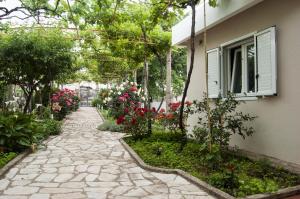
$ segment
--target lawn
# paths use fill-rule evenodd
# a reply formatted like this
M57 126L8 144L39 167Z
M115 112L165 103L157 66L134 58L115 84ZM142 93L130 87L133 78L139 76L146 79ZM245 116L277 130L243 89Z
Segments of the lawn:
M200 145L194 141L190 140L181 152L178 151L180 144L178 137L173 134L162 132L154 132L151 136L140 140L136 141L129 137L125 138L125 140L138 154L144 161L146 163L150 165L164 168L181 169L206 182L236 197L242 197L253 194L274 192L281 188L293 186L300 184L300 176L289 172L279 167L272 167L267 160L253 161L247 158L239 156L231 152L222 151L222 157L217 164L210 164L209 161L204 161L203 156L200 152ZM209 158L214 158L213 155Z

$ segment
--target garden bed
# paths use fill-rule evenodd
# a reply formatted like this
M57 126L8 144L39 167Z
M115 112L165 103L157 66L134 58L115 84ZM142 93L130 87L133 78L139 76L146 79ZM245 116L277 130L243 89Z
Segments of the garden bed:
M251 195L251 198L280 198L298 193L300 189L300 186L295 186L300 184L300 179L299 175L291 173L280 167L273 167L266 160L258 161L254 161L247 158L235 155L231 153L223 152L225 159L219 164L218 168L214 168L208 165L204 165L201 159L199 151L199 144L192 141L189 141L182 152L178 152L179 144L177 137L168 133L155 132L154 134L149 137L135 141L131 137L123 138L126 142L141 158L145 163L155 167L165 168L160 172L165 172L172 168L173 171L182 170L192 175L191 179L193 180L193 176L199 179L201 186L208 186L208 191L214 193L218 196L225 198L229 194L235 197L245 197ZM209 184L223 191L223 197L221 192L215 193L216 189L209 188Z
M4 167L4 166L18 155L17 153L13 152L10 152L6 153L0 153L0 169Z

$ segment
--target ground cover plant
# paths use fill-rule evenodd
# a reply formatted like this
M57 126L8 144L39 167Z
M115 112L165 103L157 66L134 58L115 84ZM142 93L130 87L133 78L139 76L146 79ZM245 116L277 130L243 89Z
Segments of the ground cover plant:
M108 110L103 109L100 111L102 116L104 120L102 124L99 125L97 129L101 131L105 131L118 132L122 132L123 130L123 126L121 125L116 124L116 123L115 119L111 116Z
M176 169L180 169L185 171L200 179L205 181L213 186L222 190L236 197L242 197L253 194L274 192L281 188L283 188L300 184L300 176L289 172L279 167L272 167L266 160L258 161L253 161L247 158L236 155L227 151L220 151L222 158L217 165L211 166L207 166L207 160L203 158L203 150L197 141L193 140L189 140L183 150L179 153L181 135L163 131L154 131L152 136L137 140L131 137L124 138L125 140L138 154L147 164L159 167Z
M0 168L4 167L7 163L17 156L17 153L13 152L3 153L5 152L0 152Z
M198 123L193 129L193 134L186 134L183 146L183 135L179 126L179 109L182 103L178 102L170 103L166 113L164 109L156 113L155 130L151 135L140 137L137 140L135 136L125 138L126 142L138 153L145 162L151 165L160 167L176 169L181 169L236 197L243 197L254 194L275 192L279 189L300 184L300 176L290 173L282 168L269 166L272 165L266 161L253 161L245 157L239 156L229 149L229 142L232 136L236 134L245 139L253 134L255 130L251 127L251 123L256 117L256 116L238 111L238 107L242 102L235 99L234 95L228 93L227 98L223 99L219 98L209 103L205 97L203 101L185 102L186 106L184 110L184 121L185 129L188 125L187 120L189 114L197 114L198 118ZM209 116L211 124L207 121Z

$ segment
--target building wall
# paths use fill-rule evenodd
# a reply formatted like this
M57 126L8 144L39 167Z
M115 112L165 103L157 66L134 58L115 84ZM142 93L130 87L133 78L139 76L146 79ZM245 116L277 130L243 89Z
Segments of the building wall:
M237 136L233 137L231 144L236 145L243 149L273 157L292 163L300 164L300 0L266 0L253 7L233 17L209 30L207 34L207 49L213 49L221 44L249 33L276 25L277 29L277 36L278 84L278 96L260 98L254 101L249 101L241 106L241 110L245 112L257 115L258 117L254 123L256 133L245 140ZM206 88L203 46L202 35L198 35L196 42L196 54L195 65L188 95L189 100L197 99L201 99ZM196 124L196 116L189 118L190 125Z

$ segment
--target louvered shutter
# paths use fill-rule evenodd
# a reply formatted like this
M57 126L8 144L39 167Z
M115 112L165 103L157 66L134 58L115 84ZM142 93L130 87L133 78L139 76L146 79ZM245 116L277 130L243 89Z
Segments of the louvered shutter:
M218 97L220 93L220 64L219 51L218 47L207 52L207 56L208 72L208 97L211 98L218 98Z
M276 50L276 35L275 26L262 31L255 34L256 57L257 81L257 96L277 95L277 73Z

